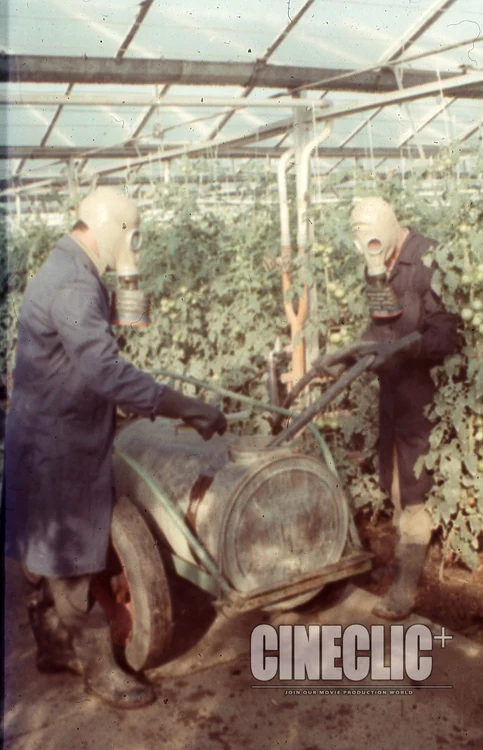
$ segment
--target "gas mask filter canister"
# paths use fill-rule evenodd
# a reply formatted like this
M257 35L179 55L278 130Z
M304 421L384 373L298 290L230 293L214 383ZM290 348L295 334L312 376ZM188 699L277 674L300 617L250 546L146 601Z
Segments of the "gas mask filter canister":
M366 264L366 295L370 311L371 317L375 319L388 319L396 317L402 312L397 296L389 282L386 264L396 250L400 229L399 223L391 206L379 197L363 198L354 208L351 215L351 229L354 242L357 248L364 256Z
M111 321L114 325L127 325L135 327L146 327L149 323L149 295L139 288L139 272L127 269L123 271L122 266L118 272L118 285L112 296ZM132 253L138 253L142 244L142 236L140 230L136 228L130 232L128 239L129 248Z

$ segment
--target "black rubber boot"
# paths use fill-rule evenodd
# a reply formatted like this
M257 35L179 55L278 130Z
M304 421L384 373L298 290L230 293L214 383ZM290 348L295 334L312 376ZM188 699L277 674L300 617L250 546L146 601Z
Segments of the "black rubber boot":
M79 631L75 638L76 648L81 657L84 668L84 682L86 692L96 695L107 703L117 708L130 709L142 708L156 701L156 696L152 685L137 674L121 668L114 657L109 626L92 628L86 627Z
M80 675L83 671L82 664L75 651L69 632L58 616L54 603L43 588L33 594L27 606L29 620L37 646L37 653L36 664L39 671L45 673L55 673L67 670Z
M397 567L397 573L394 581L386 595L376 603L372 611L375 616L390 620L404 620L413 610L415 605L419 580L424 566L427 550L427 545L421 544L407 544L399 543L396 557Z

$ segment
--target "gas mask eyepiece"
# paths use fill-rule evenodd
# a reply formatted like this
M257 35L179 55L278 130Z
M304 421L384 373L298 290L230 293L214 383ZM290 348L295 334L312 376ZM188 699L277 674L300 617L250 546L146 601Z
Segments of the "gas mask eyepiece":
M136 227L130 231L127 240L128 245L132 253L137 253L141 250L143 240L142 233L140 229Z

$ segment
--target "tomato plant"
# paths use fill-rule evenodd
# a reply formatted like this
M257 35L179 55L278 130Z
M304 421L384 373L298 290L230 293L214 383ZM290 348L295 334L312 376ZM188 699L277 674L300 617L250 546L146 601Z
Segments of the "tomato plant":
M294 246L291 296L295 304L305 282L317 291L304 335L317 338L321 353L357 340L369 322L363 287L363 260L354 247L348 227L353 197L378 193L392 203L401 221L440 243L428 256L428 263L437 264L433 285L450 311L458 312L464 320L463 350L432 371L439 390L427 414L434 424L429 455L420 458L434 474L435 484L428 501L447 554L475 566L483 523L483 260L483 204L479 176L456 179L453 162L444 157L403 177L398 173L375 177L358 169L328 177L318 195L323 199L308 210L314 238L304 257L298 257ZM126 357L145 370L165 369L198 378L267 401L267 357L277 340L282 351L290 350L290 329L284 313L279 266L263 262L279 255L279 211L275 175L263 169L237 186L234 200L223 200L221 169L213 186L187 180L197 170L188 163L185 184L170 186L153 184L143 193L149 204L143 214L144 247L141 256L144 284L151 297L149 329L123 328L114 329ZM332 452L343 483L356 508L366 504L381 509L387 501L378 486L377 457L377 379L365 374L316 420ZM1 316L5 330L3 356L11 365L15 346L18 310L25 285L68 222L70 205L59 206L64 226L51 229L39 214L8 230L8 287L8 314ZM266 415L254 412L244 431L269 431ZM309 436L304 449L319 450ZM186 393L197 393L195 386L181 386ZM224 404L231 410L239 410L239 404ZM209 193L214 200L208 206L205 199ZM293 197L293 180L288 185Z

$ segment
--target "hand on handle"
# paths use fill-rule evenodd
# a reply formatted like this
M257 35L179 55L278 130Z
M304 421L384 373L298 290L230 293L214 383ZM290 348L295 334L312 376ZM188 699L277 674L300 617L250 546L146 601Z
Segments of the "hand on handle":
M227 422L225 417L221 411L215 407L195 398L187 397L165 385L162 398L157 410L157 414L164 417L176 419L180 419L188 425L194 428L201 435L204 440L209 440L216 433L223 435L227 428Z
M373 372L379 373L389 368L399 366L402 362L420 355L422 335L417 331L409 335L390 342L360 341L319 358L311 365L319 376L330 376L338 379L344 371L353 365L357 361L370 353L376 356L370 368Z

